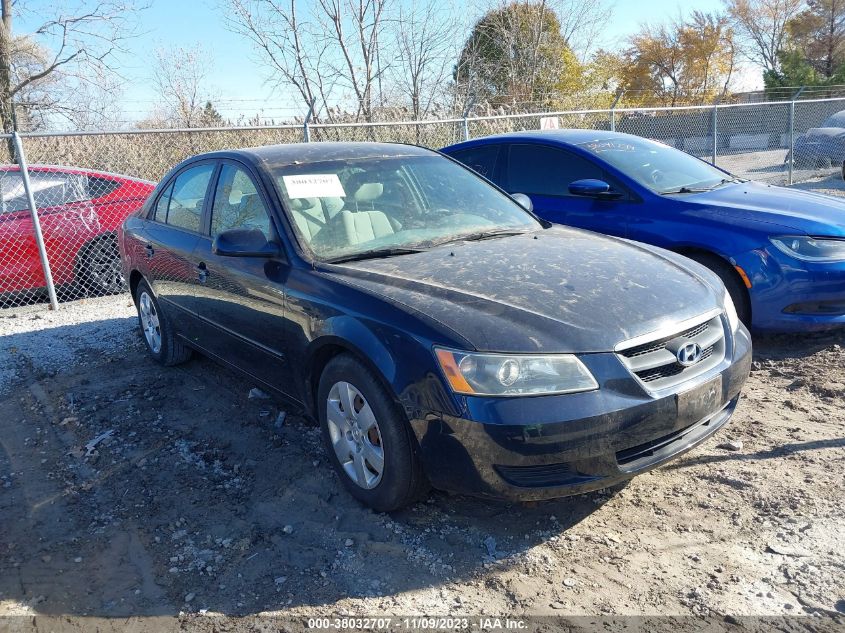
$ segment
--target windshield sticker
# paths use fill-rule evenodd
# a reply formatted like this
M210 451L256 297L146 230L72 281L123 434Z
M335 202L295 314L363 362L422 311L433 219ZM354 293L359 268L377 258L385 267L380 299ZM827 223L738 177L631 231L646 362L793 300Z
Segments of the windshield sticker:
M287 175L283 176L283 181L289 197L293 199L299 198L346 197L345 192L337 174L304 174L300 175Z

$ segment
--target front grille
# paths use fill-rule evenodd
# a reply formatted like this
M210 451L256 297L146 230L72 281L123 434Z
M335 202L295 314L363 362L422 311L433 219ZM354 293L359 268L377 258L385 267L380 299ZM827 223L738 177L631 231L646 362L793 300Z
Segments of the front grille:
M721 315L706 317L701 321L669 334L661 332L652 340L635 339L629 347L624 343L617 347L617 352L621 361L638 380L651 391L658 391L672 387L702 374L718 365L725 357L725 336ZM703 351L698 361L690 366L680 365L673 349L677 349L678 343L696 342Z
M512 485L523 487L544 487L568 485L589 481L593 477L582 475L572 470L568 464L562 463L522 466L495 465L494 467L500 476Z
M625 466L637 460L647 457L651 457L658 450L672 444L685 435L694 427L699 425L700 421L694 424L661 437L617 452L616 455L617 463L621 466Z
M651 382L666 377L674 376L684 371L686 367L676 362L670 365L666 365L656 368L634 373L644 382ZM712 356L714 349L714 345L702 351L701 362Z
M709 328L710 322L708 321L680 333L666 337L659 340L636 346L621 352L626 357L631 358L657 351L665 347L666 344L678 337L690 338L691 339L703 333Z

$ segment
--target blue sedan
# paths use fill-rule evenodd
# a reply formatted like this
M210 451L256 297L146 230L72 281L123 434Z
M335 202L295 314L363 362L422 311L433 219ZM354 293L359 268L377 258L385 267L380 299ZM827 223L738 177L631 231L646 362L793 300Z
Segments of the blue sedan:
M707 266L719 275L729 291L743 321L758 331L803 331L824 329L845 324L845 200L741 179L681 151L653 141L626 134L589 130L561 130L540 132L524 132L485 137L447 147L442 151L472 168L508 192L529 195L535 214L550 221L656 245L682 254Z

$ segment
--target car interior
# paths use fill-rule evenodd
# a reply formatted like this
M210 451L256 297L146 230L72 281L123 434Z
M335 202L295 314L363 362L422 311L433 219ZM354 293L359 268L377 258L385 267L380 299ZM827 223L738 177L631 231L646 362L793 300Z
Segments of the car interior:
M350 176L344 184L344 190L354 192L345 199L336 197L293 198L289 204L292 217L303 238L309 243L326 248L340 248L356 245L391 235L402 229L402 223L395 217L397 210L412 200L406 187L402 192L403 183L398 178L387 182L368 182L365 178Z

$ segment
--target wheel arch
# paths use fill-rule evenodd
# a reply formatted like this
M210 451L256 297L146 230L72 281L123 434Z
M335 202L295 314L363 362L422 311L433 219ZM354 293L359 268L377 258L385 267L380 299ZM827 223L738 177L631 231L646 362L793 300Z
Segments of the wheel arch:
M141 272L134 268L130 273L128 280L127 279L130 295L134 300L136 291L139 284L144 278Z
M753 318L751 296L749 290L743 278L737 270L735 265L728 257L709 249L695 246L686 245L671 248L672 251L689 258L699 261L696 256L716 262L730 274L744 293L745 307L746 307L749 321Z
M372 358L372 354L366 352L358 346L352 343L348 339L336 336L328 336L315 341L307 353L304 376L304 398L307 412L314 420L319 419L317 398L320 378L325 368L333 358L343 354L348 354L360 362L372 372L384 387L398 406L402 406L395 389L383 370ZM389 355L388 351L382 347L377 356ZM393 359L390 357L391 364Z

